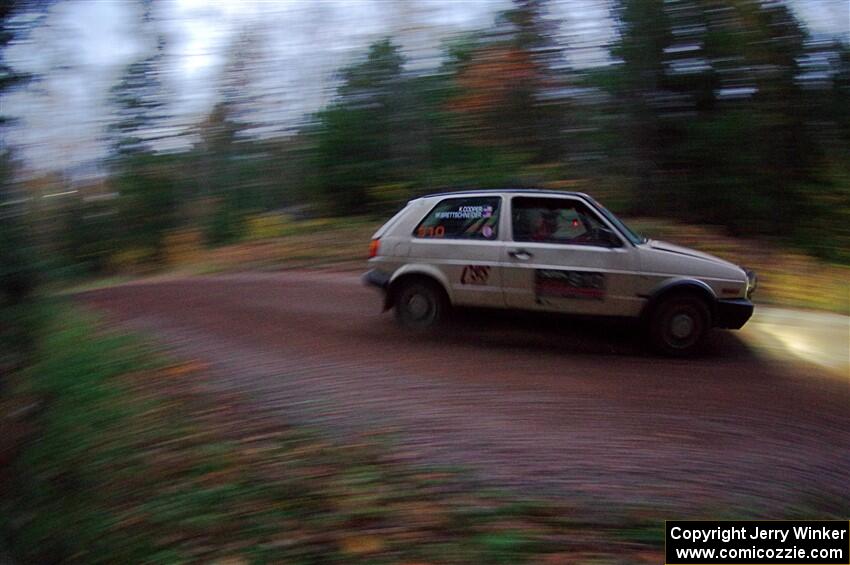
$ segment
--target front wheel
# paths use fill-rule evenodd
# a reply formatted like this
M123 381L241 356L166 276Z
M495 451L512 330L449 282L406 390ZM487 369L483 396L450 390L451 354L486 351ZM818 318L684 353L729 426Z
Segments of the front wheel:
M710 311L704 300L694 296L678 295L666 299L655 308L651 317L649 331L652 344L655 350L666 355L682 357L694 354L699 351L709 331L711 318Z
M448 302L443 292L436 284L423 280L412 280L408 282L403 282L396 292L395 299L395 316L400 325L407 328L418 330L425 330L437 326L443 319L448 308Z

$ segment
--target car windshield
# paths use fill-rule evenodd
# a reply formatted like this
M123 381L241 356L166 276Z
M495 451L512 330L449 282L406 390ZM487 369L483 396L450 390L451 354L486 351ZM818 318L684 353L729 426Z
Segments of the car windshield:
M599 203L594 200L594 202L600 212L604 215L607 220L613 224L635 245L648 242L648 238L641 235L629 228L625 223Z

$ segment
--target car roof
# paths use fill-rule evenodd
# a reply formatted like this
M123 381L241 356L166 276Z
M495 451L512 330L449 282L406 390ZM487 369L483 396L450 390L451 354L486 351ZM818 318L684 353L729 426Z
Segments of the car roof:
M504 189L482 189L476 190L472 189L468 189L456 191L449 191L427 194L420 197L421 199L444 196L455 196L489 194L530 194L567 196L579 197L592 202L592 198L587 194L579 192L565 191L544 189L524 188L506 188Z

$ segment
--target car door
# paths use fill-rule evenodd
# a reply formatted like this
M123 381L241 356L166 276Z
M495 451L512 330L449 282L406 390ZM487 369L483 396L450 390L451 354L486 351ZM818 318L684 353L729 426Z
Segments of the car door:
M641 303L634 291L638 268L636 250L584 201L575 197L541 196L517 196L510 198L510 222L501 262L504 299L508 307L596 315L615 315L632 316L638 313Z
M499 266L503 244L500 235L503 200L501 196L483 195L479 196L450 197L440 200L414 229L411 239L410 260L439 269L449 284L453 302L460 305L504 307Z

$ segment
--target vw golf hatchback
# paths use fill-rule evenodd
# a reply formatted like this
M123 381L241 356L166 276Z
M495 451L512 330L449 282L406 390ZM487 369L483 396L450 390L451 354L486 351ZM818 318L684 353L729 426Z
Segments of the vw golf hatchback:
M452 305L635 318L643 321L652 344L663 353L682 356L696 351L712 327L740 329L754 312L750 298L757 284L754 272L701 252L641 237L587 194L519 189L492 191L470 191L435 194L412 200L374 234L370 247L370 267L363 280L385 291L385 309L395 308L396 319L404 326L423 330L439 323Z

